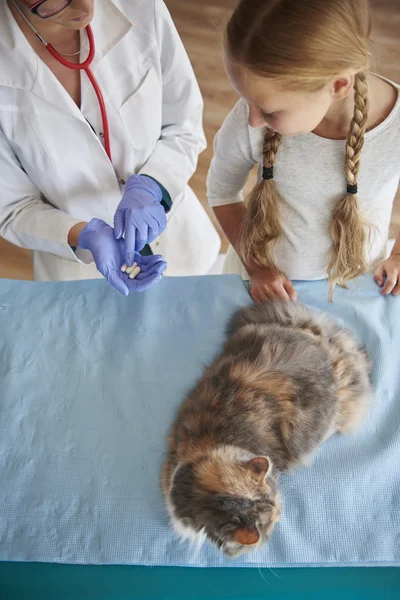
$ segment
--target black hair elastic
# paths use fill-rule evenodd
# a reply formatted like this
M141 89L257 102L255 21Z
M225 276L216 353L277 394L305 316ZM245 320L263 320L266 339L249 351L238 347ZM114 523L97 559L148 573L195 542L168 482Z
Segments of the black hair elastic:
M263 167L263 172L262 176L264 180L269 180L273 179L273 167Z
M356 184L352 185L347 185L347 193L350 194L357 194L358 190L358 185Z

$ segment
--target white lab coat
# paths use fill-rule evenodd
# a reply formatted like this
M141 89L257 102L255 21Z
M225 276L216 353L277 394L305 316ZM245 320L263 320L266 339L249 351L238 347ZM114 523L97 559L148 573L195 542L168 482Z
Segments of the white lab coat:
M40 280L93 278L99 277L90 252L79 249L74 252L67 243L68 232L74 224L97 217L112 225L115 211L122 195L124 183L133 172L153 176L168 190L173 202L166 231L152 245L153 251L164 255L168 262L168 275L203 274L212 266L219 252L219 237L207 215L187 183L196 167L198 155L206 146L202 126L202 98L188 58L164 3L160 0L97 0L92 24L96 45L96 54L92 67L104 95L109 121L113 164L109 161L103 146L101 117L94 91L85 74L81 75L82 97L80 110L53 74L33 50L16 23L6 3L0 2L0 235L13 243L33 251L34 276Z

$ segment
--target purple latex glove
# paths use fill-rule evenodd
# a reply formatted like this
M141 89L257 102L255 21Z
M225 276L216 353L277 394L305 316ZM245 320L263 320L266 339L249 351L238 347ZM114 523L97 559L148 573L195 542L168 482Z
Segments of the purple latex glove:
M119 292L126 296L132 291L141 292L156 284L161 278L167 264L161 255L154 255L143 257L138 253L134 253L134 260L142 270L134 279L130 279L127 273L122 273L121 268L125 261L125 243L123 239L116 240L114 230L102 220L92 219L88 225L82 230L78 240L79 247L90 250L92 254L98 270Z
M125 233L125 254L124 261L129 267L133 264L135 251L140 251L147 244L155 240L165 229L167 222L164 208L161 204L162 196L161 188L151 178L140 175L132 175L127 182L123 196L115 214L114 221L115 237L118 241Z
M135 252L133 260L140 267L141 271L134 279L130 279L127 273L121 273L121 277L131 291L141 292L146 290L154 285L161 280L162 274L168 265L161 255L142 256L138 253Z
M129 289L121 276L122 274L120 269L124 262L125 245L123 240L115 240L114 229L100 219L92 219L79 235L78 244L80 248L90 250L98 270L108 281L112 285L121 293L126 297L129 293Z

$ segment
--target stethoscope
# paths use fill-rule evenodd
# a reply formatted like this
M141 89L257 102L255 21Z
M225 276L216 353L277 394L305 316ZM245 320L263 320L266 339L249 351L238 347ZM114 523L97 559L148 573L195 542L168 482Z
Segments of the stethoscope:
M72 63L59 54L52 45L43 38L20 9L16 3L13 4L39 40L43 43L49 52L59 63L68 68L75 70L84 70L91 83L96 94L101 114L102 123L104 138L104 146L108 157L111 162L111 154L108 119L104 99L98 83L90 68L94 58L95 52L95 46L94 37L90 24L86 28L89 44L89 51L88 56L84 62L80 63Z

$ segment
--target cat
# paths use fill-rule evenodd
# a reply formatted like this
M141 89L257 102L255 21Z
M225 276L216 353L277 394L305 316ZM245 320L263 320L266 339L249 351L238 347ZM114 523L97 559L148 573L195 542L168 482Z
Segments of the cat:
M308 461L311 455L333 434L351 432L356 428L368 408L372 395L370 377L371 367L367 354L350 332L331 321L322 314L312 312L300 303L268 302L242 309L233 316L227 331L228 337L221 353L206 370L181 406L170 434L167 458L163 468L162 481L164 495L173 527L182 539L188 539L201 545L207 538L231 558L264 544L269 539L281 513L278 486L279 474Z

